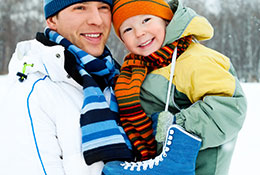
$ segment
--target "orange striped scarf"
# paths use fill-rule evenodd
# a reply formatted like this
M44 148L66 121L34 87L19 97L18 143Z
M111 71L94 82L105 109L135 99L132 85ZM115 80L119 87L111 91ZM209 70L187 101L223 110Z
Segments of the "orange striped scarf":
M173 52L176 46L178 53L177 57L183 53L188 47L191 42L192 37L190 36L179 39L171 44L165 46L157 51L146 57L141 56L133 54L126 56L125 60L121 68L121 72L118 77L117 82L115 88L115 94L117 98L119 106L120 120L124 129L132 144L135 155L138 160L146 160L152 158L156 155L156 143L155 139L153 135L152 122L150 118L145 113L141 106L140 101L140 92L141 86L147 74L154 70L164 67L170 64Z

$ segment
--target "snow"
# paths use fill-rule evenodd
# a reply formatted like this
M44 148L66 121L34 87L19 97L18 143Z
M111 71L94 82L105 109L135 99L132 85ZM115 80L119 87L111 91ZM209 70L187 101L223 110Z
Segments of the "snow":
M259 161L260 163L260 138L258 134L260 132L256 129L260 127L260 108L259 104L260 94L260 83L242 83L242 86L247 98L248 106L247 117L243 126L239 134L236 146L230 167L230 171L229 175L234 175L255 174L260 174ZM7 76L0 76L0 100L3 96L6 89L5 84ZM0 117L0 123L4 118L5 117Z
M260 94L260 83L243 83L242 86L247 98L248 105L247 116L244 124L239 134L231 165L230 170L230 175L240 175L249 174L260 175L260 170L259 166L260 158L260 138L258 134L259 132L257 128L260 128L260 108L259 104Z
M7 76L5 75L1 75L0 78L0 100L1 100L4 94L5 90L7 90L5 84L6 86L6 80ZM1 117L0 120L2 119Z

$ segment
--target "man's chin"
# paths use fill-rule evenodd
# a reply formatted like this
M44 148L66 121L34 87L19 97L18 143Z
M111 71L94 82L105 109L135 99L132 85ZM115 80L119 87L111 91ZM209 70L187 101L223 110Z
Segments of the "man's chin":
M102 55L104 51L104 46L99 46L101 45L96 46L95 45L91 46L87 46L83 48L80 48L89 54L93 56L97 57Z

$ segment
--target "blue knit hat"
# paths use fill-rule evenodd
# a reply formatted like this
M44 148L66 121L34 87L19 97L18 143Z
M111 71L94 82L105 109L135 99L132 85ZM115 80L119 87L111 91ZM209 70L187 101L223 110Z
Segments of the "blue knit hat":
M106 3L110 5L111 7L112 5L112 0L44 0L44 7L45 17L46 19L54 15L63 9L71 5L78 3L89 1L97 1Z

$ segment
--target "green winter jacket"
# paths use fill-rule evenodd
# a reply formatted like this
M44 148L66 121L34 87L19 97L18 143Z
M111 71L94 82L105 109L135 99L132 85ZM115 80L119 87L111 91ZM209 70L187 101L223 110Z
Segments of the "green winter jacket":
M198 155L196 166L196 175L227 175L238 132L241 128L245 119L247 106L246 99L234 69L229 59L223 55L194 41L182 55L177 59L174 73L172 93L169 110L176 116L176 123L182 126L189 132L198 135L202 140L202 146ZM197 15L194 11L179 4L172 20L167 27L165 45L185 36L192 35L198 41L210 39L213 35L213 28L205 18ZM164 110L166 99L168 83L170 76L170 64L169 66L156 70L147 75L141 89L141 104L148 116L156 112L160 112Z

